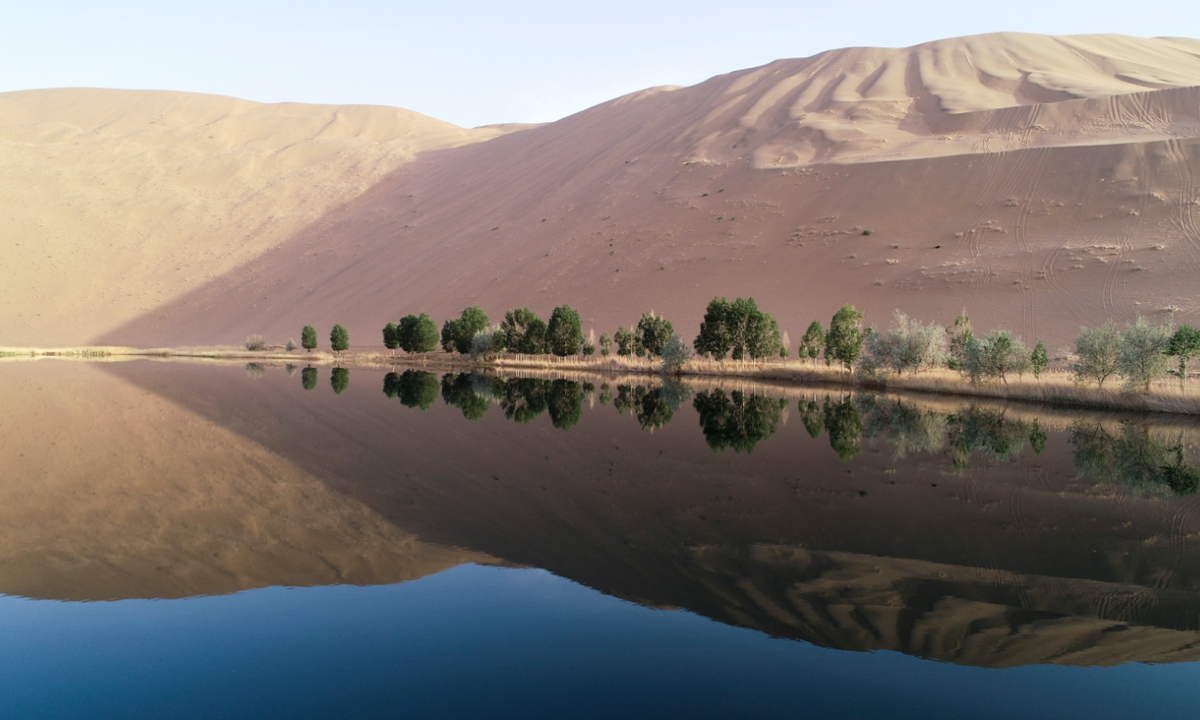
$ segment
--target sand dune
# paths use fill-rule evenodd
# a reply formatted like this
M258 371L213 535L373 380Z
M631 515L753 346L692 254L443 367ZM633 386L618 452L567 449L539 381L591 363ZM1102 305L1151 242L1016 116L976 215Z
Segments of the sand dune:
M905 49L851 48L732 73L686 88L654 88L622 97L543 127L464 130L395 109L261 106L220 98L148 94L126 110L117 92L61 91L0 95L1 134L17 159L0 168L4 188L14 187L0 268L1 343L231 344L257 332L280 344L306 324L347 324L354 344L375 343L381 325L415 309L445 317L476 301L493 316L525 304L544 314L566 301L598 332L634 321L646 309L665 314L689 337L713 295L754 295L794 336L847 301L866 309L869 323L887 323L894 309L947 324L964 307L982 328L1001 326L1056 348L1068 343L1080 325L1145 316L1200 322L1195 285L1200 266L1200 40L1111 36L1054 37L1006 33L939 41ZM206 122L228 113L223 153L208 154ZM158 128L159 105L172 107L173 126Z
M0 326L4 344L67 344L92 338L242 265L320 217L329 208L364 191L384 175L426 149L464 144L501 134L503 129L466 130L403 109L368 106L267 105L224 97L170 92L63 89L0 94Z

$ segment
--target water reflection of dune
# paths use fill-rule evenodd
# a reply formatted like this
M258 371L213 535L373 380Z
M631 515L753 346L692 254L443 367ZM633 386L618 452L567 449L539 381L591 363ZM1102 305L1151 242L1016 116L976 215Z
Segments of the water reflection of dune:
M725 622L848 650L890 649L972 665L1005 666L1037 662L1098 664L1195 659L1200 650L1200 553L1186 541L1198 533L1193 498L1130 492L1122 485L1079 477L1067 422L1045 423L1038 454L1029 441L1035 419L1027 408L990 425L979 418L910 424L895 414L920 415L920 407L892 408L885 424L877 406L854 404L864 430L857 453L843 462L826 428L817 437L777 402L762 405L771 429L746 452L712 450L694 398L660 407L661 389L629 390L617 409L618 387L575 389L451 377L434 382L355 369L344 394L333 393L326 370L312 392L278 368L252 379L241 369L140 362L107 366L109 384L133 393L157 415L156 428L182 443L201 428L233 449L228 462L272 463L321 482L309 485L279 477L301 491L290 513L260 513L299 528L326 528L294 539L294 552L308 558L389 552L415 566L420 552L395 550L405 542L436 551L439 563L488 558L543 568L613 595L657 606L682 607ZM164 496L207 500L213 517L256 518L256 508L234 492L208 492L201 476L179 475ZM172 566L172 546L148 537L128 554L154 558L126 574L127 596L142 596ZM40 531L61 539L55 557L87 556L88 525L98 516L66 513L68 526ZM745 398L718 427L721 437L762 426ZM64 411L59 417L84 448L105 446L95 427ZM404 580L386 565L365 563L356 583ZM56 367L11 386L9 402L56 377ZM932 426L959 432L958 447L922 439ZM91 574L62 572L77 583L71 597L86 596ZM336 583L336 573L313 572L296 584ZM78 378L68 397L106 394ZM8 528L28 527L31 518L10 510ZM124 464L135 480L155 465ZM158 470L137 481L151 488L164 480ZM821 397L821 423L849 423L825 412ZM249 472L245 493L266 485ZM75 499L60 491L49 498L68 507ZM192 523L198 538L219 524ZM905 430L903 457L896 452L897 428ZM26 530L11 530L14 544Z

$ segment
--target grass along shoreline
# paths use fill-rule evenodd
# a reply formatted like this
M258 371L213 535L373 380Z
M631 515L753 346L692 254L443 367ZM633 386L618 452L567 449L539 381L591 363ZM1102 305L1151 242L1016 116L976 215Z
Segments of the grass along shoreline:
M892 375L882 380L866 380L821 364L813 365L810 361L773 359L759 362L716 361L695 358L682 367L681 378L735 378L802 385L825 385L855 388L988 398L1081 408L1200 415L1200 383L1193 383L1182 389L1178 379L1156 379L1147 393L1126 393L1117 387L1103 388L1077 385L1068 369L1048 368L1039 379L1026 375L999 382L972 384L958 373L947 369L926 370L914 375ZM507 354L488 360L475 360L446 353L431 353L421 357L377 351L350 350L342 353L293 351L272 347L256 351L233 347L142 348L111 346L81 346L64 348L0 347L0 358L14 360L53 358L103 362L140 359L291 364L385 369L399 366L432 370L490 369L495 370L538 370L560 372L589 372L604 375L659 375L660 359L616 356L558 358L553 356L527 356Z

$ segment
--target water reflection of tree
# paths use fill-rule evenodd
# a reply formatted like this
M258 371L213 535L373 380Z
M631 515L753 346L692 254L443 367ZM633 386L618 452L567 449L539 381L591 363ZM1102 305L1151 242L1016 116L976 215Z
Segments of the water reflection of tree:
M301 380L303 389L309 391L314 390L318 382L318 370L314 367L304 367L301 372Z
M883 439L893 447L895 457L901 458L910 453L919 452L937 453L945 445L949 415L924 408L919 404L872 394L859 396L858 400L863 416L863 435L869 439Z
M838 402L833 402L827 395L823 409L823 422L829 434L830 445L843 461L849 461L861 451L861 438L863 430L861 415L858 407L851 397L847 396Z
M1162 494L1169 491L1177 495L1192 495L1200 486L1200 470L1185 463L1182 444L1166 445L1150 435L1149 428L1131 421L1121 421L1119 433L1109 433L1101 423L1081 419L1072 424L1070 441L1074 448L1076 470L1081 475L1124 485L1137 491L1152 494Z
M423 411L432 407L438 395L440 384L436 375L430 372L409 370L401 374L389 373L384 378L383 392L390 398L398 398L403 406L419 408Z
M548 408L548 399L549 381L531 378L515 378L505 381L499 394L500 398L500 404L505 413L506 418L522 423L529 423Z
M348 387L350 373L348 368L334 367L331 373L331 386L335 394L342 394Z
M779 400L763 395L753 395L734 390L728 397L720 390L699 392L692 404L699 414L701 426L708 444L714 451L732 447L736 452L751 452L756 444L771 437L776 431L786 400Z
M992 460L1009 461L1015 459L1030 440L1044 434L1037 423L1010 419L1003 413L972 405L949 417L949 444L955 452L955 465L965 467L971 455L977 451ZM1037 443L1037 447L1044 447L1044 437Z
M477 420L483 417L490 406L488 399L481 394L476 386L476 376L468 373L453 374L448 372L441 380L441 394L444 402L449 406L459 408L464 416L470 420Z
M582 405L584 397L583 387L580 383L563 379L558 379L550 383L547 403L552 424L557 428L565 430L570 428L578 423L582 413Z
M802 423L810 437L814 439L818 438L824 431L824 414L819 404L814 400L809 400L801 399L799 402L799 412Z
M643 430L652 430L666 425L672 418L675 412L687 398L691 390L681 383L673 382L658 387L622 385L617 387L618 393L613 405L622 414L632 412Z

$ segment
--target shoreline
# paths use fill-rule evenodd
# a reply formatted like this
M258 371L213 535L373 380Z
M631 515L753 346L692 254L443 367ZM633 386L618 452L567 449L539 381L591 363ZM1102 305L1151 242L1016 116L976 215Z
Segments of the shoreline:
M844 388L986 398L1062 407L1200 416L1200 382L1193 381L1183 390L1177 380L1157 380L1149 393L1125 393L1115 381L1103 389L1075 384L1070 373L1060 368L1043 371L1040 381L1028 375L1010 379L1008 383L971 384L954 371L939 369L908 376L895 375L879 381L865 381L830 366L814 365L809 361L775 359L758 363L720 362L696 358L679 373L680 378L725 378L808 386L835 386ZM141 348L112 346L80 346L60 348L0 347L0 360L58 359L109 362L141 359L228 363L258 363L380 369L405 368L435 370L526 370L592 374L614 378L621 375L660 376L658 359L616 356L580 358L507 355L488 360L471 360L441 352L420 357L377 351L350 350L343 353L294 351L277 348L255 351L228 347Z

